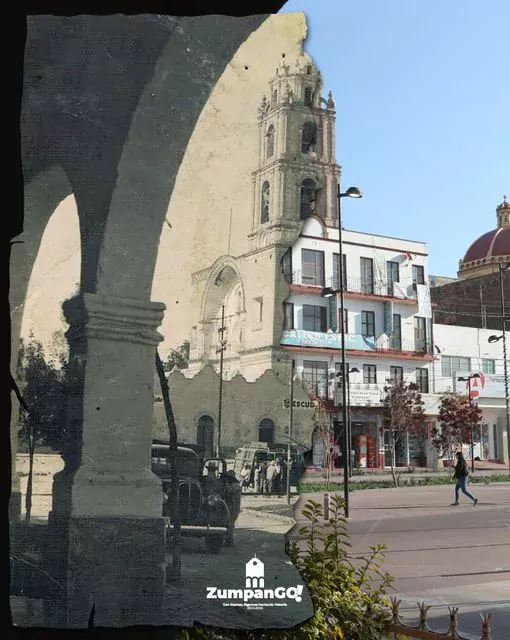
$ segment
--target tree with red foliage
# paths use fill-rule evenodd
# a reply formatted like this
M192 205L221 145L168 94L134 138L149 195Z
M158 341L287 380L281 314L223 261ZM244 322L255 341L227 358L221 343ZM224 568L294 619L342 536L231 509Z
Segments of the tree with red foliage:
M441 456L446 457L449 461L453 461L456 451L462 450L462 445L468 443L472 445L474 440L478 440L480 436L480 427L482 420L482 412L477 403L471 402L467 396L452 392L447 392L442 395L439 406L438 421L441 427L432 429L432 444Z
M401 440L409 435L420 435L428 433L423 409L424 403L418 386L414 383L405 381L401 379L388 379L384 388L385 394L383 403L384 409L383 419L384 423L382 430L386 430L388 434L388 444L390 455L391 472L395 486L398 486L398 478L395 471L396 461L396 447Z

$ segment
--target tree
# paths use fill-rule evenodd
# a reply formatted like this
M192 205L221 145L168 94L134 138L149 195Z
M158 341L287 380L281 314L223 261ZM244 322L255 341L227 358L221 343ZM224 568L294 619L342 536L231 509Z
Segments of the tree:
M445 457L451 462L457 450L462 450L462 445L477 440L480 436L480 427L483 415L481 410L477 403L470 402L467 396L452 392L447 392L442 395L439 405L438 422L441 428L432 428L432 444L441 456Z
M395 471L396 461L396 450L398 443L409 435L421 435L427 432L423 408L424 404L418 386L414 383L398 379L388 379L384 389L385 395L383 403L383 415L384 425L381 430L387 430L390 455L391 472L395 486L398 486L398 478Z
M189 341L185 341L176 349L172 348L170 352L164 365L165 371L170 372L174 367L178 367L180 369L185 369L189 366L190 349L190 345Z
M64 449L67 438L65 419L68 368L66 347L62 343L63 334L55 332L53 341L54 353L53 357L48 356L39 340L31 333L26 344L22 343L18 363L18 375L21 384L22 396L25 406L20 408L20 422L19 439L28 447L29 461L29 472L27 482L26 507L26 521L30 520L32 503L34 455L37 446L46 446L61 454Z
M325 412L322 404L319 399L319 403L316 409L314 417L314 435L316 440L320 441L323 451L323 464L324 474L326 481L326 488L329 489L330 481L336 455L334 447L335 443L334 438L334 431L331 424L330 416Z

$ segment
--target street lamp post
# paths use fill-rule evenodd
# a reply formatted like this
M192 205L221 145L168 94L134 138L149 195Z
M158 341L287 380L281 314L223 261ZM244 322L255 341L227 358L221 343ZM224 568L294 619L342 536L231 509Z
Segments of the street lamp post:
M341 339L341 370L344 374L344 384L342 384L342 414L344 438L343 446L346 453L348 449L347 414L347 391L345 381L346 364L345 357L345 334L344 311L344 280L343 257L342 230L342 222L340 201L342 197L361 198L362 194L361 190L356 187L349 187L343 194L340 190L340 186L338 185L337 195L338 217L338 238L339 256L338 260L339 264L338 275L339 281L337 290L327 287L322 290L322 297L329 297L339 295L339 316ZM344 467L344 514L347 519L349 516L349 470L346 458L343 465Z
M217 353L220 353L219 389L218 406L218 431L216 453L217 458L221 458L221 441L222 419L223 382L224 353L226 348L226 342L224 338L224 332L226 331L225 322L225 305L222 305L221 327L217 330L220 337Z
M345 455L348 462L349 470L349 477L352 477L352 469L353 465L352 458L352 452L351 448L352 444L352 431L351 416L350 393L350 373L359 373L359 369L355 367L351 368L352 369L347 368L346 385L347 383L347 415L348 433L347 437L349 445L348 451ZM337 373L337 377L342 377L342 372Z
M291 450L293 431L293 415L294 393L295 362L293 358L291 364L290 398L290 404L289 427L288 435L287 456L286 490L287 504L290 505L291 489L291 476L292 454Z
M509 474L510 476L510 402L509 389L508 366L507 354L506 335L505 303L504 288L504 281L503 274L506 269L507 272L510 268L508 265L504 266L501 262L499 266L500 280L500 292L502 333L500 336L492 335L488 338L488 343L495 343L502 339L503 349L503 366L504 374L505 396L506 421Z
M476 471L475 470L474 451L474 443L473 428L471 412L472 408L471 385L471 380L480 378L480 374L474 373L466 377L459 377L458 380L459 381L468 383L468 399L470 410L470 418L469 416L470 424L470 436L471 458L471 464L472 472Z

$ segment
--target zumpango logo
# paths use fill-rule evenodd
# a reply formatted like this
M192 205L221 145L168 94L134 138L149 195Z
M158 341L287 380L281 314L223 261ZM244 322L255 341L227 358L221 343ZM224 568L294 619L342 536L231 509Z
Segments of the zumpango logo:
M246 563L245 582L245 588L221 589L217 587L207 587L207 599L221 600L223 606L231 606L244 607L252 609L260 609L264 607L287 606L287 600L293 600L298 603L302 601L303 585L284 587L268 588L265 584L265 572L264 563L255 556Z

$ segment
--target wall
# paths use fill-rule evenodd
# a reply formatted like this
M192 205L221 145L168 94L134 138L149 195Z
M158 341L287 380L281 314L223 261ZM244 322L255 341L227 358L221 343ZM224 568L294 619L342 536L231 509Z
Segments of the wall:
M483 277L479 277L431 288L431 301L437 305L435 312L435 319L437 323L461 326L482 328L482 304L486 306L486 328L497 330L501 328L501 310L500 302L501 298L500 279L499 273ZM510 272L505 272L504 277L504 288L506 300L510 301Z
M258 439L258 424L264 418L271 418L275 423L275 443L286 443L291 412L284 405L284 400L290 399L290 387L282 382L272 371L268 371L255 382L247 382L241 375L223 383L222 424L222 445L229 447L237 447ZM191 380L178 371L169 374L169 381L172 403L177 423L180 442L196 443L198 421L201 415L208 414L213 418L217 427L219 402L219 376L211 366L206 366ZM311 435L313 428L314 407L294 409L293 415L293 439L306 446L311 446ZM163 404L160 400L154 404L153 432L156 437L167 437L167 425ZM297 402L310 402L310 398L306 395L300 384L295 383L294 398Z

